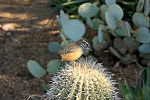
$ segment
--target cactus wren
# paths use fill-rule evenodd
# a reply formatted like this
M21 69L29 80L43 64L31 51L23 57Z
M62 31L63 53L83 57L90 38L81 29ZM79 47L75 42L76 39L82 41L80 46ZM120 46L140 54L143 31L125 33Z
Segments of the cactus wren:
M85 49L87 49L91 50L90 47L89 43L87 41L83 40L78 40L80 41L73 42L69 44L65 47L59 51L58 52L59 55L61 56L62 60L73 61L77 60L83 53Z

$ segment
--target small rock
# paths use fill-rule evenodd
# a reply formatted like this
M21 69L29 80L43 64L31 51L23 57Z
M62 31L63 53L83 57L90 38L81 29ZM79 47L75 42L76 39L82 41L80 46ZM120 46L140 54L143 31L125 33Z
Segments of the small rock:
M15 38L13 38L12 41L11 45L15 46L19 46L21 42L21 41Z
M38 22L38 24L43 25L49 24L47 23L51 20L47 19L45 19L43 20Z
M13 34L11 32L7 32L6 34L7 36L11 36Z
M14 30L17 25L18 24L12 23L6 23L8 24L4 24L2 27L2 30L6 31L10 31Z
M123 79L121 78L120 76L118 79L119 81Z
M16 42L19 42L19 40L17 39L12 39Z

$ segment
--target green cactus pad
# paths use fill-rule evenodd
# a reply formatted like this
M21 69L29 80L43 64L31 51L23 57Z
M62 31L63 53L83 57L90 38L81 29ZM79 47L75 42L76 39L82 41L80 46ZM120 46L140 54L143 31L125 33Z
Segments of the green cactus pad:
M63 48L68 45L68 43L74 42L72 40L68 40L66 41L62 41L60 45L61 45L61 48Z
M141 12L142 11L144 6L144 1L146 0L139 0L137 5L136 10L137 12Z
M142 28L139 28L136 34L136 40L142 43L149 43L150 41L150 33L149 29L145 27L140 27Z
M64 41L62 41L60 45L61 45L61 48L64 48L67 44L68 46L68 42Z
M100 24L101 25L105 23L101 20L97 18L93 18L95 19L92 19L93 27L93 29L98 30Z
M117 28L114 30L116 35L121 36L125 36L130 37L131 36L130 31L131 31L131 27L129 23L126 21L122 21L117 24Z
M117 23L113 17L110 13L106 12L106 17L105 15L106 22L110 29L114 30L116 27L116 23Z
M108 9L108 6L107 5L103 5L101 6L100 7L100 15L103 20L105 20L105 14Z
M111 14L115 21L120 21L123 17L123 12L122 8L118 5L116 4L112 4L114 5L109 6L108 10L106 11Z
M72 19L68 21L67 22L64 26L63 24L63 30L65 35L70 39L74 41L80 40L84 34L85 32L85 26L84 25L80 20L76 19Z
M94 38L93 36L92 43L95 44L98 42L98 37L96 35Z
M116 4L112 4L114 5L109 6L108 10L106 12L106 16L105 17L107 25L113 30L116 28L116 23L122 19L123 17L123 12L122 8L118 5Z
M102 48L99 42L98 41L98 37L96 36L94 37L93 37L92 41L93 45L92 45L95 51L96 50L97 51Z
M100 43L98 39L98 36L94 36L96 37L93 37L92 41L93 45L92 45L95 51L100 51L101 49L105 49L106 47L107 46L105 41L104 40Z
M104 40L103 31L102 33L103 28L102 24L100 27L99 25L98 32L98 39L99 43L102 43Z
M146 43L148 44L144 44L140 45L138 49L140 53L150 53L150 43Z
M142 13L138 13L138 12L134 14L132 18L133 23L137 26L140 27L149 27L149 22L148 18L146 18Z
M105 0L105 3L109 6L114 5L112 4L116 4L116 0Z
M126 46L127 44L128 50L131 54L132 53L137 50L139 46L139 42L137 42L134 38L128 37L127 37L123 39L123 41L125 44Z
M27 67L30 72L33 76L37 78L42 78L45 74L46 76L46 72L36 61L32 60L29 60L27 63Z
M60 23L63 28L63 24L64 26L67 22L68 20L69 22L69 18L67 14L66 15L62 9L60 12L59 22L60 20L59 24Z
M87 18L86 21L89 27L95 30L98 30L99 26L100 25L105 23L101 20L97 18L92 19L92 20L89 18Z
M144 15L147 16L149 15L150 11L150 1L149 0L145 0L144 11Z
M132 59L133 55L129 54L127 54L121 57L121 62L126 65L128 65L132 63L133 63L133 57Z
M97 14L99 10L98 7L90 3L85 3L81 5L80 5L78 9L78 11L79 15L83 17L84 18L92 17L96 15Z
M57 72L58 72L58 70L61 66L61 61L56 59L57 60L54 60L50 61L47 65L47 72L51 73L49 74L53 74Z
M118 53L125 54L126 54L128 48L126 44L125 44L121 38L116 38L115 37L114 42L113 44L116 50L120 52Z
M59 51L61 47L59 43L57 42L50 42L48 45L48 50L53 53L57 53Z
M91 18L89 16L87 19L86 17L86 22L90 28L93 28L93 24Z
M107 72L105 68L104 69L101 63L96 63L95 61L87 59L81 59L77 61L79 62L70 62L70 63L65 65L65 68L60 71L57 75L52 78L53 81L51 85L50 83L50 88L46 95L46 99L44 100L118 100L118 94L116 91L118 90L115 88L115 84L117 84L112 80L111 75L111 74Z

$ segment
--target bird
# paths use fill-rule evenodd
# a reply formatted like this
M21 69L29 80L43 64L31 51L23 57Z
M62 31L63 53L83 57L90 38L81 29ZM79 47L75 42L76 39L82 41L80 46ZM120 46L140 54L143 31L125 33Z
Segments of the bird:
M79 57L80 59L80 56L85 52L83 51L87 49L91 50L90 47L89 43L85 40L80 40L78 41L69 43L69 44L62 49L58 51L58 54L61 56L62 60L63 62L63 60L68 61L74 61L78 59Z

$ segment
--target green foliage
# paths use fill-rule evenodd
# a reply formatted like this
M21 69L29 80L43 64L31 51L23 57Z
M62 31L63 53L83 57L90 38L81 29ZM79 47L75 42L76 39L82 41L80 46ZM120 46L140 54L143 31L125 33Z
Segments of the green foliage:
M65 12L61 10L60 12L60 16L58 21L59 21L60 24L63 28L63 24L64 26L67 22L68 20L69 22L69 18L68 15L64 13Z
M150 77L149 79L150 73L150 68L148 68L144 70L141 75L141 78L138 84L134 87L129 87L127 83L125 81L125 84L120 84L119 86L121 93L122 97L123 95L124 100L149 100L150 96L149 93L150 95Z
M97 6L96 6L91 3L85 3L81 5L80 5L78 9L78 11L79 15L83 17L84 18L92 17L96 15L97 14L99 10Z
M84 25L80 20L76 19L69 19L67 14L63 13L65 12L61 10L60 12L60 16L58 16L58 20L60 24L62 27L62 34L63 32L65 36L70 39L74 41L76 41L80 39L84 35L85 31L85 26Z
M129 23L125 21L120 21L117 25L116 29L114 31L117 36L124 37L131 37L131 32L130 34L131 30L131 27Z
M128 65L132 63L136 60L136 55L128 53L124 54L121 58L121 62L126 65Z
M104 39L103 31L101 30L103 30L103 26L101 26L103 25L99 26L98 31L98 41L99 43L103 43Z
M148 16L150 11L150 1L149 0L145 0L144 13L145 16Z
M150 43L147 43L140 45L138 49L140 53L150 53Z
M44 70L37 62L33 60L29 60L27 63L27 67L29 71L33 76L37 78L41 78L46 75L46 71L50 74L54 74L58 71L61 66L62 68L61 63L61 61L57 59L53 60L51 60L47 65L47 70Z
M105 18L106 14L105 14L108 9L108 6L103 4L103 5L100 6L100 15L103 20L105 20L106 16Z
M101 25L105 23L101 20L97 18L95 18L93 19L92 20L93 27L92 28L96 30L98 30L100 24Z
M65 40L61 42L61 48L63 48L69 43L73 42L73 40ZM62 35L63 35L63 34L62 33ZM65 36L65 38L66 38L66 37Z
M125 54L127 53L127 48L128 50L127 46L121 38L116 38L115 37L114 41L113 45L114 43L114 48L118 51L120 52L118 53Z
M142 27L138 29L136 35L136 40L142 43L149 43L150 41L150 34L149 29L145 27Z
M113 18L116 22L121 20L123 17L123 12L122 8L118 5L116 4L114 4L110 6L109 7L107 11L107 13L109 13Z
M88 17L87 19L86 17L86 22L90 28L93 28L93 23L90 17Z
M110 29L114 30L116 27L116 23L117 23L113 17L110 13L106 12L106 17L105 15L106 22Z
M106 48L107 46L107 44L105 40L104 40L100 42L99 43L98 36L94 36L96 37L93 37L92 41L93 45L92 45L95 51L100 51ZM103 36L101 35L103 34L99 33L99 39Z
M53 74L57 72L61 66L61 61L56 59L57 60L51 60L47 65L47 72L50 72L48 73Z
M132 53L134 52L138 49L139 45L139 41L138 43L134 38L130 37L125 37L123 40L123 41L125 44L126 46L127 44L128 50L131 54Z
M116 4L116 0L105 0L105 3L109 6L114 5L112 4Z
M64 48L68 43L69 42L62 41L61 43L61 47Z
M52 8L53 6L54 10L58 10L56 11L61 10L62 10L62 9L70 14L77 14L77 12L76 12L78 8L79 5L85 2L89 2L91 0L52 0L50 4Z
M146 17L141 13L136 12L133 16L132 19L133 22L136 26L141 27L149 27L149 21L147 17Z
M30 72L33 76L37 78L41 78L46 75L46 71L35 61L33 60L29 60L27 63L27 67Z
M112 4L114 5L109 6L107 11L106 12L106 17L105 15L106 19L105 17L107 25L113 30L116 28L116 23L122 19L123 17L123 12L122 8L118 5L116 4Z
M137 3L136 11L139 12L145 11L143 12L145 16L148 16L150 11L149 7L150 9L150 4L149 0L139 0L138 5Z
M149 59L146 54L149 54L148 49L150 47L144 47L145 50L143 50L143 46L139 46L143 44L148 44L150 43L150 39L149 26L150 26L149 21L149 16L146 16L149 14L149 10L147 10L149 6L148 1L146 0L140 1L136 3L137 2L126 2L122 0L123 1L109 0L103 0L103 3L105 2L106 4L93 3L84 3L79 6L78 11L81 17L85 18L86 23L90 28L95 30L99 32L98 33L97 35L92 37L92 45L97 54L102 50L106 49L110 46L111 46L111 50L110 51L120 59L123 63L126 62L130 62L132 63L137 61L138 60L143 64L145 65L142 60ZM83 36L85 31L84 29L84 33L82 29L80 25L73 26L76 25L69 20L77 20L75 19L69 19L68 21L68 17L64 17L64 21L65 20L67 19L66 24L62 25L62 30L65 38L62 43L66 44L69 42L65 42L71 40L75 41L80 40ZM132 17L128 18L124 17L124 21L123 19L124 13L122 8L122 4L129 6L130 6L134 5L134 8L138 11L134 13L132 10ZM68 24L67 23L72 23L69 25L64 29L64 26ZM139 54L143 52L147 53L141 55ZM118 1L121 6L117 4L116 4ZM137 7L135 7L135 3L136 5L137 3ZM135 26L130 27L134 24ZM133 21L132 25L131 19ZM78 30L82 30L82 31L76 31ZM146 10L146 15L145 12L145 8ZM147 63L148 65L148 61L146 61ZM99 8L99 9L96 8L100 7Z
M48 50L53 53L57 53L58 51L58 49L59 51L61 47L59 43L57 42L50 42L48 45Z
M127 84L125 81L126 84L125 85L121 84L119 84L120 91L123 96L124 99L127 100L134 100L133 93L132 95L131 89Z
M143 9L145 0L139 0L139 1L137 5L136 10L137 12L141 12Z
M72 19L67 22L67 23L63 25L63 31L65 35L69 38L74 41L80 40L84 34L85 32L85 27L83 23L79 20L76 19Z
M101 20L97 18L93 18L91 21L91 18L87 18L86 21L86 22L90 28L94 30L98 30L99 26L100 25L105 23Z

